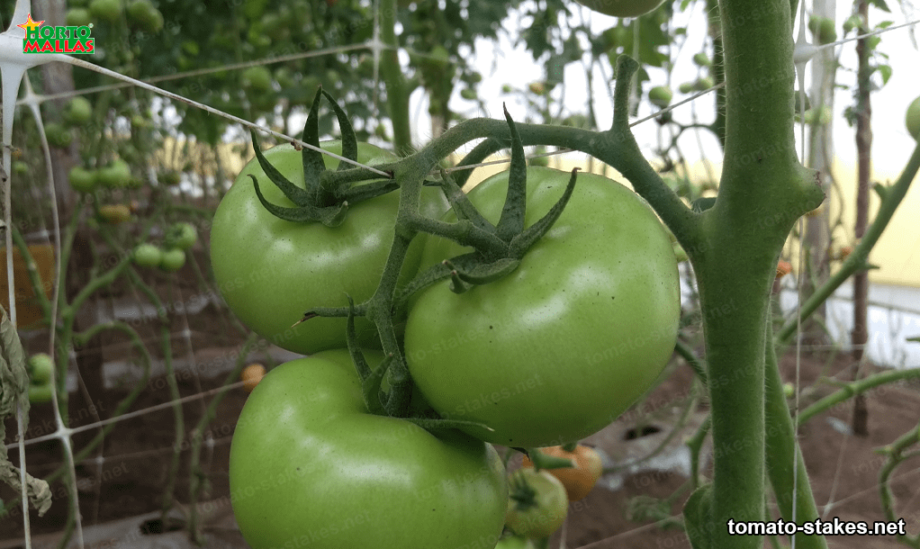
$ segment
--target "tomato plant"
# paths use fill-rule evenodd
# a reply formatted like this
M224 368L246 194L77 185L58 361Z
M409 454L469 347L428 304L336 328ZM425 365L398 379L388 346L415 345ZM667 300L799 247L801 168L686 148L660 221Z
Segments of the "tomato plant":
M290 546L299 543L319 548L372 547L383 549L422 549L470 546L487 538L499 539L509 494L500 458L491 446L454 430L434 435L407 421L369 414L363 401L361 383L346 351L334 350L283 364L269 372L250 395L242 411L231 443L229 471L231 503L243 537L255 549ZM383 357L379 352L367 355L374 365Z
M561 527L567 515L568 503L565 489L560 480L545 471L538 471L528 468L516 470L511 476L510 481L511 492L505 518L506 525L517 534L529 538L544 538L550 536Z
M560 480L564 486L569 501L578 501L586 497L594 487L603 472L602 461L597 451L587 446L578 445L573 451L566 451L561 446L557 446L538 449L542 453L552 456L571 460L575 467L547 469L547 472ZM525 454L523 462L523 467L534 467L532 462Z
M673 353L680 312L677 262L668 235L648 206L629 189L602 176L580 173L571 199L550 231L532 247L512 274L457 295L451 291L447 280L423 290L411 306L405 333L405 354L411 375L426 399L443 417L481 422L493 429L469 428L468 432L487 441L517 447L536 447L577 441L609 424L651 386ZM571 174L536 166L527 170L527 226L540 219L561 196ZM493 224L499 218L510 172L502 172L481 183L469 193L469 199ZM430 265L463 253L463 248L446 239L428 238L422 265Z
M350 206L344 221L338 227L328 227L317 222L295 223L276 218L257 200L250 174L258 177L261 191L269 203L285 206L293 205L276 186L271 184L254 158L242 171L217 208L211 230L211 259L218 288L231 310L254 331L281 347L304 354L345 346L345 318L320 318L292 327L309 308L320 306L347 306L347 293L358 302L369 298L377 287L393 237L393 228L399 200L398 193L391 193ZM265 152L266 159L294 184L304 188L302 154L288 145L279 145ZM393 154L368 144L359 144L358 161L370 165L395 161ZM413 245L403 273L406 280L417 271L422 245L421 241ZM374 344L377 334L372 324L360 318L356 325L362 343ZM436 189L429 189L428 213L443 212L443 203ZM341 155L341 142L333 141L321 144L324 150ZM336 169L337 161L324 155L327 169Z

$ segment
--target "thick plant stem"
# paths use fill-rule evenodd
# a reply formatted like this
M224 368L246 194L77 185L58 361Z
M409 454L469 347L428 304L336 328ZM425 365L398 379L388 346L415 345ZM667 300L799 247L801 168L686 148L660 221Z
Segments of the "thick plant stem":
M773 488L782 519L800 524L819 518L804 462L799 446L795 444L795 431L783 388L783 383L779 372L772 331L772 324L768 322L765 352L765 417L767 425L766 434L766 467L768 476ZM827 549L827 544L824 536L807 536L803 534L796 534L796 549ZM795 498L795 512L793 512L793 493Z
M379 12L381 39L389 48L380 53L380 69L386 85L389 117L393 125L394 133L394 143L397 154L401 156L412 150L409 109L409 95L411 91L403 74L398 59L398 44L395 33L396 13L396 0L381 0Z
M775 262L794 220L819 204L824 197L812 173L802 168L794 152L793 113L794 67L792 61L793 42L789 31L791 20L788 1L722 0L720 4L725 57L726 103L725 159L718 201L702 215L703 247L686 249L699 280L709 370L714 460L711 507L703 512L709 547L721 549L760 549L764 541L758 536L729 536L729 521L760 521L764 515L765 467L764 353L770 289L775 275Z

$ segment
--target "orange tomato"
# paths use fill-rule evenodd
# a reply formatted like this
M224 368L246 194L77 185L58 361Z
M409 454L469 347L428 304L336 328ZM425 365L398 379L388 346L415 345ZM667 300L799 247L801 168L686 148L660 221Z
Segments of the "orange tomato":
M792 272L792 265L787 261L783 260L779 260L776 267L776 278L777 280Z
M567 452L560 446L556 446L538 449L543 453L550 456L573 460L574 468L567 468L549 469L546 471L559 479L565 488L569 501L579 501L588 495L600 477L603 469L600 455L593 449L586 446L578 445L574 452ZM525 454L523 461L523 467L533 467L532 461Z
M262 379L266 372L265 366L255 363L257 364L251 364L244 368L241 374L241 379L243 382L243 387L247 392L251 392Z

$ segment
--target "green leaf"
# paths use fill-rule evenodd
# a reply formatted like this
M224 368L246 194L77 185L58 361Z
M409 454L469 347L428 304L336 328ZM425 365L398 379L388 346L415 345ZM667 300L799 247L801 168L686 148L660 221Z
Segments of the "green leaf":
M890 78L892 74L892 66L885 64L877 66L877 69L882 77L883 85L887 84L887 83Z
M873 5L878 8L886 12L890 13L891 11L887 5L886 0L869 0L866 2L870 5Z
M683 510L686 533L693 549L711 549L710 538L711 531L712 485L707 484L700 487L688 498Z

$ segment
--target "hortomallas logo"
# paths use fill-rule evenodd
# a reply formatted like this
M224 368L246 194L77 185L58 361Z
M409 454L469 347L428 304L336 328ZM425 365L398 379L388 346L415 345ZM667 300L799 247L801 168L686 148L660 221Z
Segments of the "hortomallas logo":
M17 26L25 30L26 36L23 42L23 53L30 54L58 53L77 54L94 54L94 40L91 36L91 26L42 26L44 21L33 21L30 13L26 22Z

